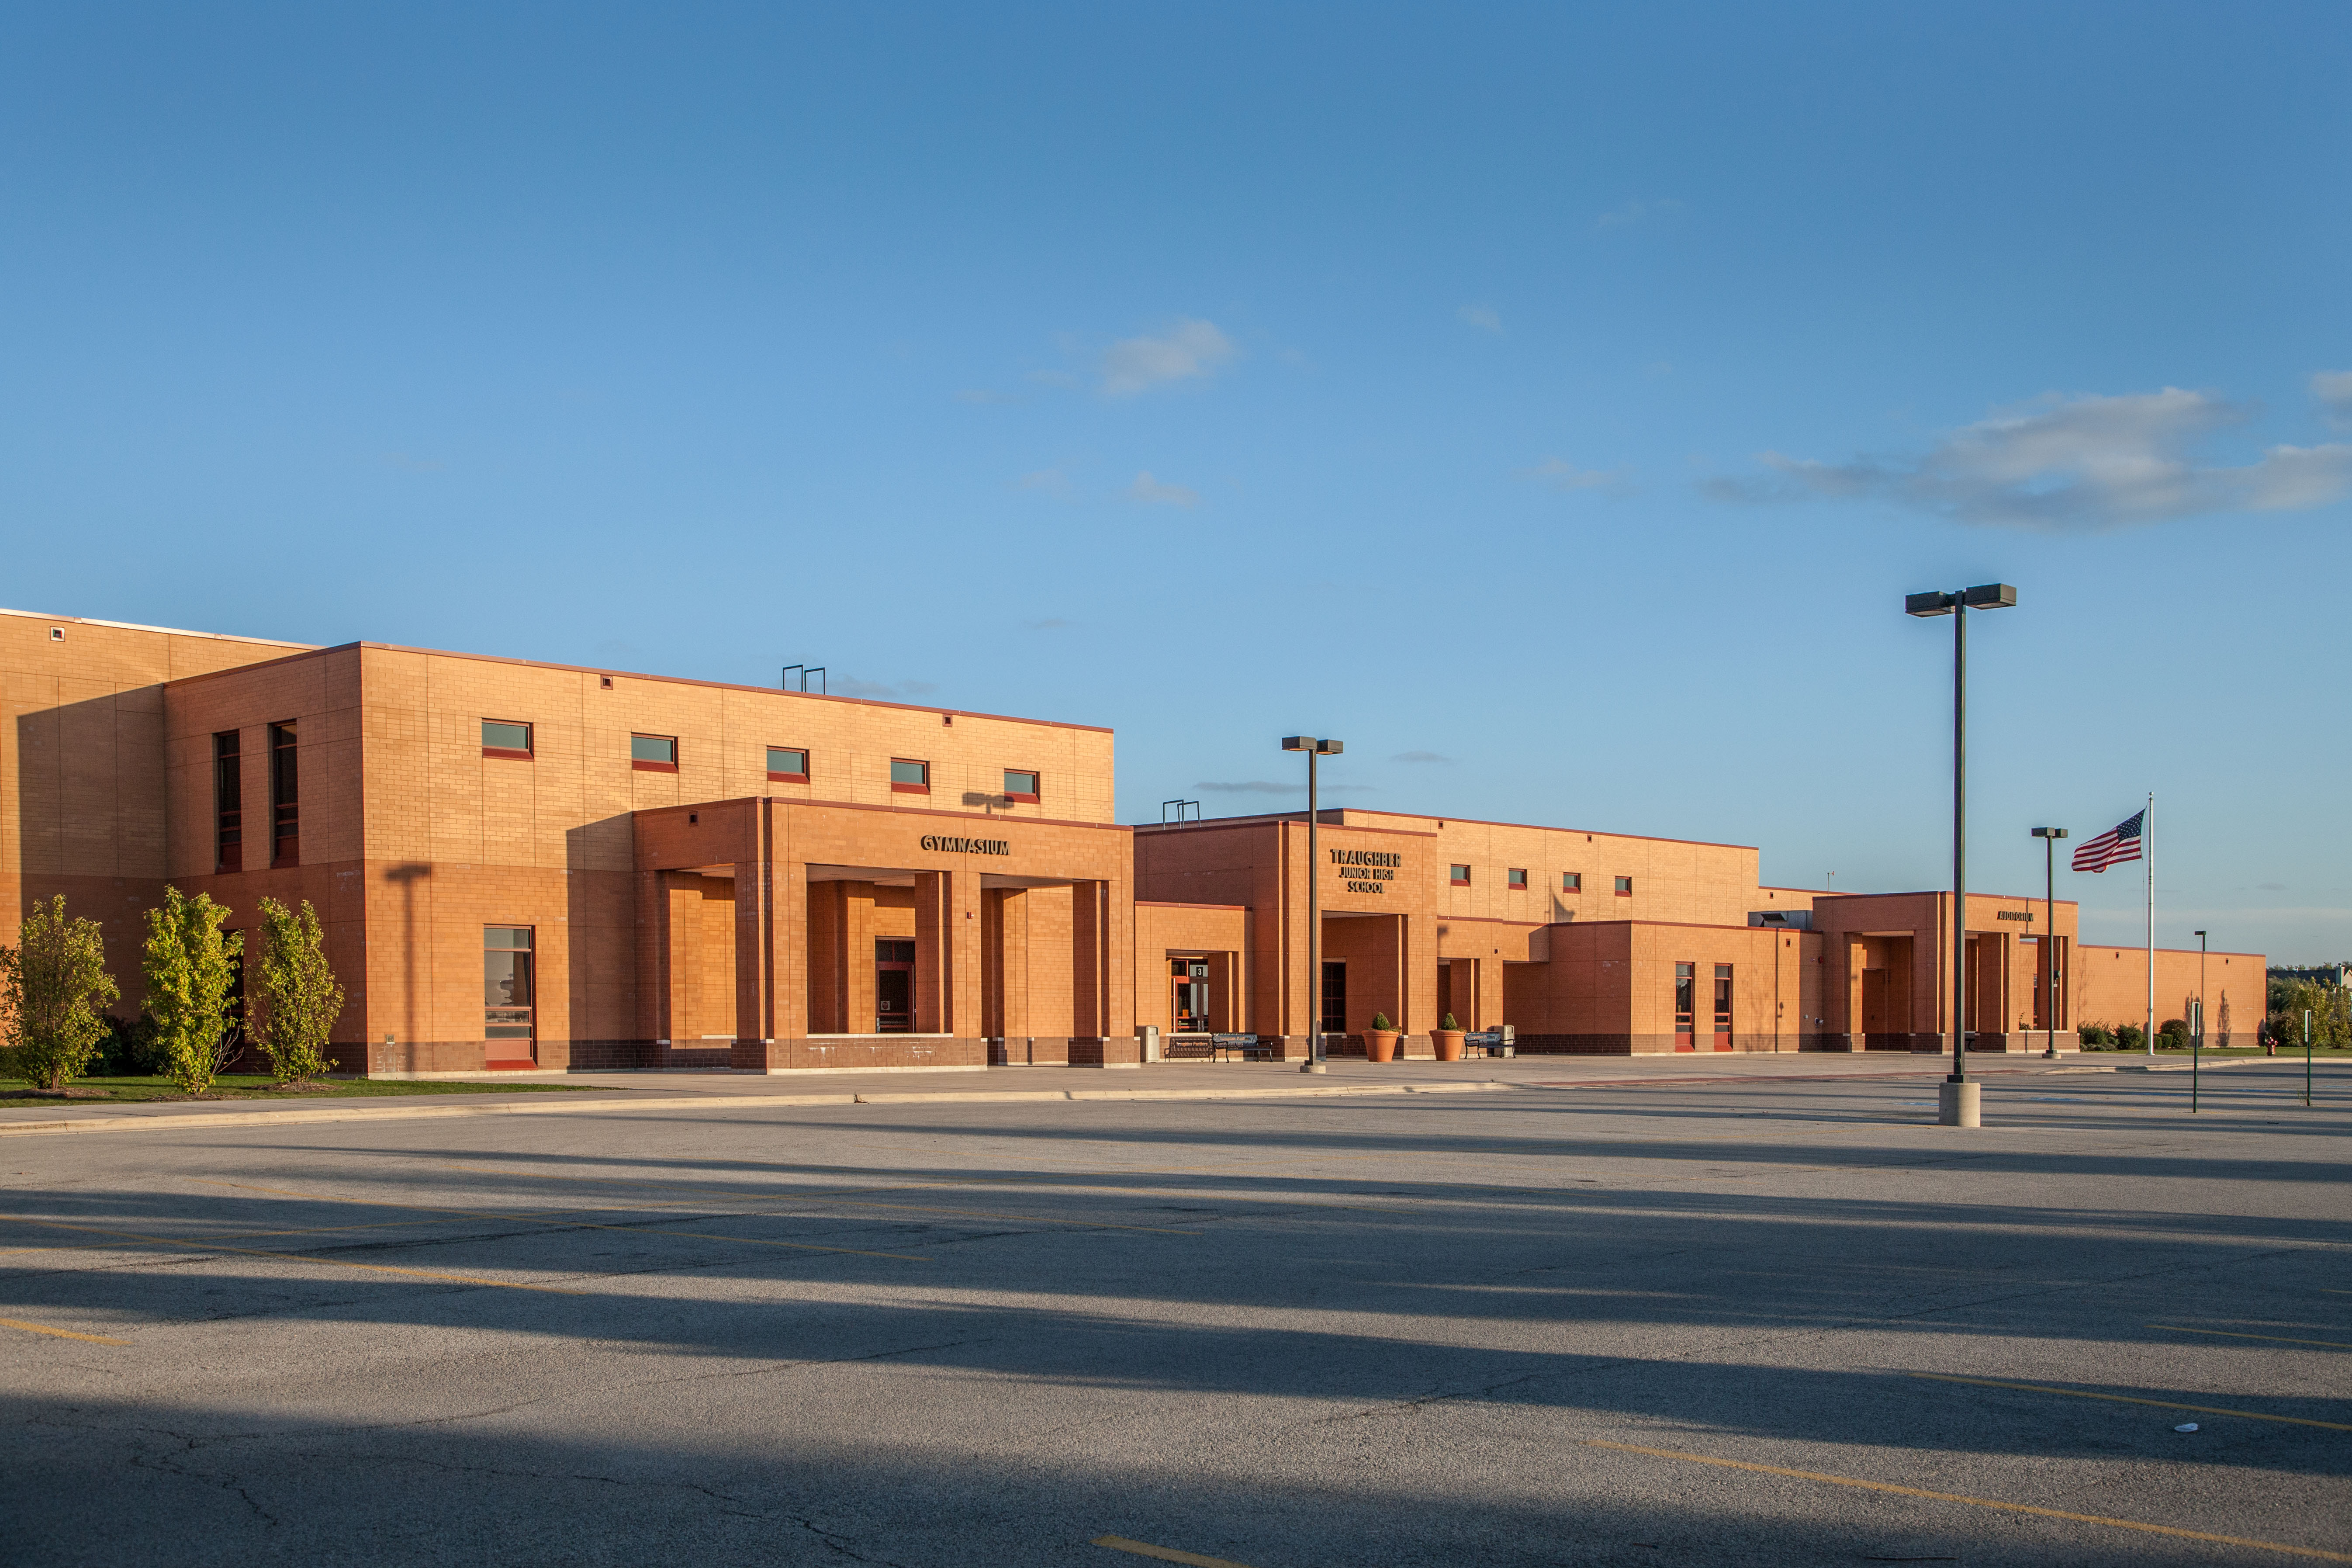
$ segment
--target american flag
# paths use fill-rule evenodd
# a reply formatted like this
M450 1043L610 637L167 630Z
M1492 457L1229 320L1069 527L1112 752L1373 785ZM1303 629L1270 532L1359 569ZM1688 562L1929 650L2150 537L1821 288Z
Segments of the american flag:
M2142 830L2146 813L2144 809L2110 830L2084 843L2074 855L2071 867L2077 871L2102 872L2111 865L2142 859Z

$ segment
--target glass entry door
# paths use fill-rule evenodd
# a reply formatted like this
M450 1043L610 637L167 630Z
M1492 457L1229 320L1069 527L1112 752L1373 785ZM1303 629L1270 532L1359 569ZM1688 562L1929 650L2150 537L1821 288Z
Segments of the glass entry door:
M1211 1032L1209 965L1205 961L1178 958L1171 961L1172 993L1171 1015L1173 1033L1202 1033Z
M911 1033L915 1029L913 980L915 944L911 940L876 939L876 1028L877 1033Z
M1347 964L1343 962L1323 962L1321 980L1321 1032L1327 1036L1347 1034Z

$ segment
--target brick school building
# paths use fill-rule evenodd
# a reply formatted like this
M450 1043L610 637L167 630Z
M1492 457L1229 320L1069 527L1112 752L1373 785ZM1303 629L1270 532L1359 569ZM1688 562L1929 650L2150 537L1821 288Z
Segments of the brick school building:
M1760 885L1754 847L1343 808L1323 812L1311 865L1303 812L1132 828L1114 821L1114 737L1099 727L373 644L322 647L0 610L0 942L13 942L25 908L56 894L103 924L126 1015L138 1003L142 917L169 885L214 896L249 931L263 896L317 906L349 1001L333 1034L340 1067L376 1075L686 1068L778 1072L1146 1064L1145 1026L1175 1055L1213 1032L1257 1034L1281 1056L1303 1057L1317 1016L1342 1055L1384 1014L1417 1056L1447 1014L1467 1029L1511 1025L1523 1052L1931 1050L1940 1043L1952 914L1949 894L1835 895ZM2037 1030L2141 1016L2146 953L2075 944L2074 905L1972 893L1966 912L1974 1048L2041 1049ZM2260 954L2158 953L2159 1016L2181 1016L2202 984L2210 1028L2251 1037L2264 1007ZM1306 973L1308 879L1322 909L1321 972Z

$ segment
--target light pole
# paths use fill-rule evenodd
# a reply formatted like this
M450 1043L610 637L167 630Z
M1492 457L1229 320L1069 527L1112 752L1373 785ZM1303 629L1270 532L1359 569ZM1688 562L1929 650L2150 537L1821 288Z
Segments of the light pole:
M1953 910L1954 965L1951 984L1953 1071L1939 1088L1939 1123L1968 1128L1980 1126L1980 1086L1969 1081L1965 1070L1966 1003L1965 836L1966 616L1970 608L2012 607L2016 602L2016 589L2005 584L1975 586L1957 591L1907 595L1905 613L1919 618L1955 616L1954 671Z
M1318 758L1344 752L1344 742L1307 736L1288 736L1280 742L1285 752L1304 752L1307 758L1307 982L1310 1027L1308 1058L1302 1065L1301 1073L1320 1074L1327 1072L1321 1020L1321 983L1319 955L1319 870L1318 843Z
M2032 829L2032 835L2045 841L2045 927L2042 937L2046 973L2044 1003L2047 1040L2045 1058L2054 1059L2058 1055L2054 1042L2055 1022L2058 1007L2060 968L2054 918L2054 843L2068 837L2067 828L2038 827Z
M2192 1063L2192 1113L2198 1110L2198 1080L2205 1027L2205 958L2208 943L2208 932L2200 929L2194 932L2200 940L2200 984L2193 1009L2195 1018L2191 1021Z

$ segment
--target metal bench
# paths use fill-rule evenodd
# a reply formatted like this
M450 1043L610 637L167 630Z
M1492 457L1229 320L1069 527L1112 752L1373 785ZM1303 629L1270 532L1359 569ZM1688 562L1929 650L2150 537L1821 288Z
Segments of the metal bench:
M1257 1058L1273 1059L1275 1048L1269 1044L1262 1043L1256 1034L1217 1034L1210 1037L1212 1060L1224 1060L1226 1051L1237 1052L1244 1060Z
M1490 1058L1515 1058L1515 1026L1506 1025L1495 1030L1472 1032L1465 1036L1465 1054L1470 1051L1479 1051Z

